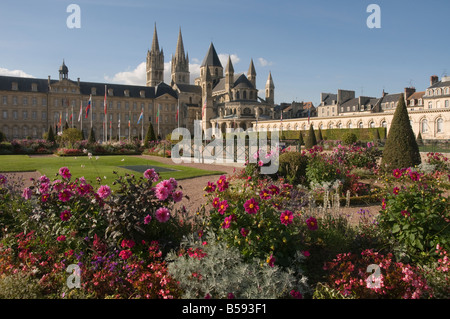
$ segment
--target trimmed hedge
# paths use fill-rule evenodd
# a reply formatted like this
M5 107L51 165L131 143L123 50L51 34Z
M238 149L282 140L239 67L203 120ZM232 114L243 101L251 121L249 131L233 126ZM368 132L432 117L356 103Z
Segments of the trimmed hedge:
M352 133L357 136L357 140L362 141L373 141L375 138L377 130L381 139L385 139L386 129L382 127L379 128L357 128L351 129L345 128L337 129L327 129L321 130L322 134L324 140L343 140L343 137L348 133ZM308 133L307 131L293 130L283 131L281 135L281 139L286 140L298 140L299 138L300 132L302 132L304 138Z

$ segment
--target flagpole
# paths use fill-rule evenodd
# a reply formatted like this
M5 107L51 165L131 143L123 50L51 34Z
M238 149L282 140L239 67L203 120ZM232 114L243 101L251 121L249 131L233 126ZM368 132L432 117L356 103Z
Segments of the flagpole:
M143 144L144 138L144 110L142 107L142 130L141 141Z
M105 129L104 135L105 144L108 140L107 135L107 105L106 99L107 91L107 85L105 85L105 89L104 104L105 123Z
M71 120L72 118L71 122L71 126L73 129L73 104L71 107Z
M92 95L90 95L90 99L89 102L90 100L91 115L91 130L93 126L93 106L92 99Z
M178 123L177 124L179 129L180 125L180 116L179 112L180 108L180 102L178 98L178 106L177 115L177 119Z
M158 104L157 120L158 122L158 136L160 136L160 118L159 120L160 114L160 106L162 105Z

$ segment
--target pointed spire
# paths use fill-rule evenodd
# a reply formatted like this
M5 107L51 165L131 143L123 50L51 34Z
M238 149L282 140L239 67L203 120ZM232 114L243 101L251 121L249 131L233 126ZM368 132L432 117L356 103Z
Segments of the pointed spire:
M181 28L180 26L179 33L177 43L176 51L175 55L176 59L183 61L185 58L184 47L182 37Z
M154 31L152 45L151 51L155 53L158 52L159 52L159 45L157 33L156 24L155 22Z
M210 46L208 50L207 54L204 59L201 65L202 66L206 66L207 64L210 66L218 66L222 68L222 65L216 51L212 42L211 42Z
M271 73L270 71L269 74L266 84L266 87L274 87L274 85Z
M234 69L232 63L230 55L229 55L227 64L226 69L226 73L228 74L232 74L234 73Z
M256 71L254 65L253 60L252 58L250 64L247 75L250 76L256 76Z

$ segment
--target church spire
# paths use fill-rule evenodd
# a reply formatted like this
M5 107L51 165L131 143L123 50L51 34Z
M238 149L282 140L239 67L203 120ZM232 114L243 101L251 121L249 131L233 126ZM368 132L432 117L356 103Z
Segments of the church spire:
M253 59L251 59L251 60L247 75L248 79L252 84L255 89L256 87L256 71L254 66Z
M155 53L159 53L160 52L159 47L158 37L157 34L156 24L155 22L154 30L153 39L152 43L151 52Z
M185 55L184 47L181 30L180 26L175 54L172 56L171 71L171 77L172 83L185 84L190 84L190 79L189 64L188 55Z
M151 50L148 50L147 54L146 67L147 78L146 85L149 86L155 86L164 81L164 55L163 51L159 49L159 45L156 26L155 22L152 44Z

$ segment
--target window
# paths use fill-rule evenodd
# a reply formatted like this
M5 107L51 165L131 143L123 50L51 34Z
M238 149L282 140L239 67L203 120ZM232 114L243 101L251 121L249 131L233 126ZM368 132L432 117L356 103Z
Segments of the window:
M421 124L421 129L422 133L424 133L428 132L428 121L425 119L424 119Z
M121 102L117 102L117 110L120 110L121 108Z
M352 125L351 121L349 124L348 122L348 128L351 129L353 128Z
M13 111L13 119L16 120L18 119L18 112L17 111Z
M37 91L37 84L36 83L32 83L32 91L35 92Z
M431 100L428 104L428 108L431 109L432 108L432 104Z
M359 128L363 128L364 127L363 122L359 122L358 126Z
M381 127L386 128L387 128L387 123L388 122L384 121L381 123Z
M445 103L445 107L448 108L449 106L449 100L446 100Z
M12 90L18 90L18 86L17 82L13 82L12 85Z
M37 105L37 98L33 97L32 100L32 105L35 106Z
M441 118L439 118L436 123L437 131L437 133L442 133L443 131L443 119Z
M133 110L137 110L137 103L135 102L133 102Z
M369 123L369 127L371 128L375 128L375 124L373 121Z
M27 97L23 97L23 105L28 105L28 98Z
M47 99L46 98L42 98L42 106L47 106Z
M17 98L15 95L13 98L13 105L17 105Z
M36 120L37 118L37 112L36 111L32 111L32 120Z
M5 119L9 118L8 117L8 111L7 110L3 110L2 114L2 118Z
M3 102L3 105L7 105L7 96L3 96L2 98Z
M44 111L41 113L41 116L42 120L46 120L47 118L47 113L48 112Z

